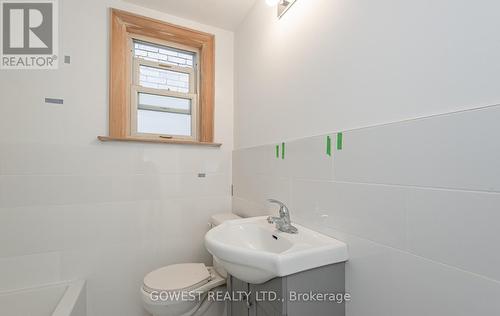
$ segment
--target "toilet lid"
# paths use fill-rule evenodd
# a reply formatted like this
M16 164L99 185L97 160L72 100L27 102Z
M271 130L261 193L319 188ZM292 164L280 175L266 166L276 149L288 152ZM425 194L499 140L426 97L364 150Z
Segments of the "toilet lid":
M175 264L164 267L151 272L144 279L144 290L149 293L156 291L191 291L196 289L210 281L210 273L204 264L200 263L186 263L182 264Z

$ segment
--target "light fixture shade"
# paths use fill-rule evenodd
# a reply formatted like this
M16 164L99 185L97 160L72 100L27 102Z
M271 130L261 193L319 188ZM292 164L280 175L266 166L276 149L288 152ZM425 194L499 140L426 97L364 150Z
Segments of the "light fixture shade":
M281 1L279 0L266 0L266 3L267 5L273 7L271 6L275 6Z
M277 7L278 15L278 17L281 18L291 7L296 1L297 0L280 0Z

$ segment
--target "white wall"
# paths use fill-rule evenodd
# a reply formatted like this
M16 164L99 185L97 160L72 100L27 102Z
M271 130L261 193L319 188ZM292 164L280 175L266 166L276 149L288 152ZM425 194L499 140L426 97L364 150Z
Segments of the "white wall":
M0 290L30 286L36 284L76 278L88 279L89 316L128 315L133 316L142 315L139 290L144 274L156 268L175 262L211 262L202 243L210 214L230 211L231 154L233 145L233 33L112 0L63 0L61 4L61 55L71 55L72 65L62 65L57 71L0 71ZM216 99L215 140L224 144L221 149L167 145L123 143L100 143L95 137L107 134L108 126L108 7L115 7L216 34ZM44 97L64 98L64 105L44 104ZM198 178L197 173L207 173L207 178Z
M238 30L236 38L237 72L237 107L235 111L235 147L244 147L326 133L334 129L348 129L499 103L498 82L500 78L500 64L497 57L500 53L497 31L500 23L496 17L500 2L493 0L471 1L464 0L414 1L384 0L378 1L325 0L298 0L280 21L276 17L274 8L267 7L264 1L259 1Z
M500 182L497 176L499 172L500 147L496 138L499 133L500 105L487 108L367 128L344 131L343 150L334 150L331 157L326 154L326 135L308 137L286 143L286 159L276 158L274 145L265 145L236 150L233 155L234 212L246 216L270 214L266 199L275 198L285 202L289 206L292 220L348 243L350 257L346 270L346 286L353 299L347 305L347 316L427 315L431 316L454 315L499 315L500 311L500 257L498 250L500 210Z
M235 142L237 149L233 155L233 212L248 216L270 213L266 198L277 198L287 203L294 221L344 241L348 244L350 256L346 271L347 288L353 299L347 306L347 316L500 315L500 257L498 253L500 194L499 170L500 148L498 143L500 112L499 69L498 57L500 48L494 34L500 22L491 15L500 8L500 3L492 1L379 1L297 0L296 4L279 22L274 16L274 9L269 9L260 0L236 33L236 67ZM334 150L332 158L326 155L326 135L334 137L343 130L344 145L342 150ZM286 159L275 158L275 144L286 142Z

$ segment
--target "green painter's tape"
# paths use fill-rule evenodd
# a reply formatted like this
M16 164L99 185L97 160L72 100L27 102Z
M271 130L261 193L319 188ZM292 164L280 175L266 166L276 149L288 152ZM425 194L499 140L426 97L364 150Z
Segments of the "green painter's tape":
M279 158L279 145L276 145L276 158L280 159Z
M285 144L283 141L282 146L282 159L285 159Z
M343 133L341 132L339 133L337 133L337 150L342 150L343 144Z
M329 136L327 136L326 141L326 154L329 156L331 156L331 137Z

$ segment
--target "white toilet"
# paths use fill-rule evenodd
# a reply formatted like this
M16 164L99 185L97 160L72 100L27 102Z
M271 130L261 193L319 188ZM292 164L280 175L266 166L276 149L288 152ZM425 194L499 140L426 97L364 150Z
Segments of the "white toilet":
M213 267L208 267L201 263L186 263L170 265L153 271L145 276L143 285L141 289L143 304L146 310L154 316L198 316L205 315L208 310L217 309L224 310L224 302L215 302L208 299L208 291L224 285L226 282L227 273L217 261L216 258L213 258ZM210 220L210 227L214 227L225 221L241 218L236 215L229 213L213 215Z

